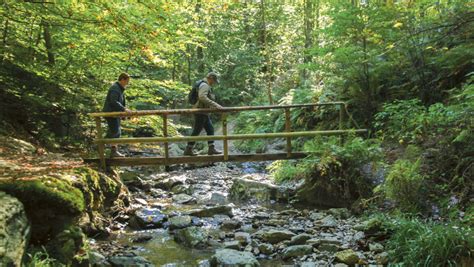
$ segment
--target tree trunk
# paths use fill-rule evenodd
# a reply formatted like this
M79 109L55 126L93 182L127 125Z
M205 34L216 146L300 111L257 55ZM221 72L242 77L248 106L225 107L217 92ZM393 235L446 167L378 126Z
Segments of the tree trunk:
M261 69L262 73L264 74L264 78L267 89L267 93L270 106L271 105L273 104L272 89L271 87L270 76L268 72L269 70L269 58L267 48L267 39L265 11L265 0L261 0L260 4L261 12L261 20L260 35L259 37L261 53L263 54L264 58L264 64Z
M304 0L304 32L305 38L303 64L308 64L312 62L312 57L309 51L313 45L313 40L314 18L314 5L313 0ZM302 70L302 82L308 78L308 71L305 66Z
M7 43L8 30L9 24L9 20L7 19L6 18L5 22L3 34L3 46L5 47Z
M43 37L45 42L46 52L47 50L48 63L49 65L54 66L55 62L55 57L53 51L53 45L51 36L50 31L50 26L46 23L43 22Z
M197 46L196 50L197 60L197 65L198 63L197 70L199 75L203 75L204 73L204 59L203 50L202 46ZM201 5L202 7L201 0L198 0L196 4L195 11L199 16L198 17L198 26L201 27L202 25L202 20L200 15Z

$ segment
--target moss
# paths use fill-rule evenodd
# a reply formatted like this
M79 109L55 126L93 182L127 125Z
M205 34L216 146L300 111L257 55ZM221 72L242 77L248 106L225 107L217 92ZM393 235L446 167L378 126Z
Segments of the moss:
M90 168L85 167L81 167L74 170L74 175L77 180L78 186L83 193L86 202L88 207L92 210L99 210L105 207L112 205L113 201L117 198L120 192L121 185L114 180Z
M0 179L0 190L4 191L18 198L27 207L37 205L48 206L52 208L57 209L65 213L69 213L73 215L77 215L84 211L85 207L85 203L83 193L72 185L70 181L46 176L41 177L28 179L29 178L15 179Z

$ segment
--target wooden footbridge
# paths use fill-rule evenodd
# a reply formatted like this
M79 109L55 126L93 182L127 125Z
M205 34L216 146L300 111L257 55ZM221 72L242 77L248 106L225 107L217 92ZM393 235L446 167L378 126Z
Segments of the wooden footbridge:
M367 129L344 129L346 114L350 118L345 102L329 102L327 103L301 104L295 105L250 106L240 107L228 107L221 109L187 109L165 110L150 110L126 112L108 112L94 113L88 114L95 119L98 138L94 141L98 147L98 159L86 159L85 162L94 162L99 163L104 170L106 165L113 166L156 165L170 165L174 164L237 161L241 162L304 158L308 154L301 152L296 152L292 151L291 140L297 137L313 137L319 135L346 135L350 133L366 133ZM277 133L228 134L227 121L227 116L231 113L258 110L277 110L284 109L285 115L285 132ZM103 117L138 117L141 116L161 116L163 120L163 137L120 138L102 138L103 134L101 119ZM168 116L178 114L187 115L197 113L220 113L222 124L222 135L206 136L168 136ZM298 108L307 108L314 109L323 106L335 106L339 108L339 129L335 130L311 131L306 131L292 132L290 116L291 109ZM232 140L271 139L274 138L286 138L286 153L260 154L229 154L229 149L228 142ZM163 143L164 151L164 155L160 157L141 157L105 158L105 144L137 144L139 143ZM179 156L175 157L169 156L169 143L174 142L203 141L209 140L223 140L223 155L217 155Z

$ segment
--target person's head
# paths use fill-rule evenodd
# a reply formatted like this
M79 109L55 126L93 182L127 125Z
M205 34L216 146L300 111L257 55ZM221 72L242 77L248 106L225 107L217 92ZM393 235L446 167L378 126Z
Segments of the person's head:
M207 83L211 86L213 86L215 84L219 84L219 82L218 75L214 72L209 72L206 77L207 81Z
M128 74L124 72L125 73L121 73L118 78L118 81L123 88L124 88L129 84L130 78L129 74Z

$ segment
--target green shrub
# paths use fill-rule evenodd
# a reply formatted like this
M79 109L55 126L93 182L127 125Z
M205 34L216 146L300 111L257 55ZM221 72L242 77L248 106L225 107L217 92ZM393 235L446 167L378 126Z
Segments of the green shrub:
M296 163L297 162L282 160L278 160L273 162L267 167L268 172L269 170L276 182L280 183L286 181L292 180L304 177L305 171L305 170L301 165Z
M424 223L417 219L412 219L408 220L399 218L393 224L394 233L388 242L388 246L390 253L391 262L401 263L405 266L458 266L463 257L468 258L473 256L474 244L474 233L471 228L453 224L444 225L432 223Z
M440 103L433 104L427 108L423 106L420 100L416 99L396 101L384 105L383 110L375 115L375 121L374 125L378 133L382 139L389 140L395 140L401 143L420 143L426 141L431 137L441 135L445 135L453 130L456 131L456 125L462 114L454 111L448 107Z
M400 159L395 162L388 175L384 186L387 197L397 202L401 210L406 211L417 211L420 207L423 198L421 197L423 188L424 176L420 174L420 168L421 160L414 162L404 159Z

